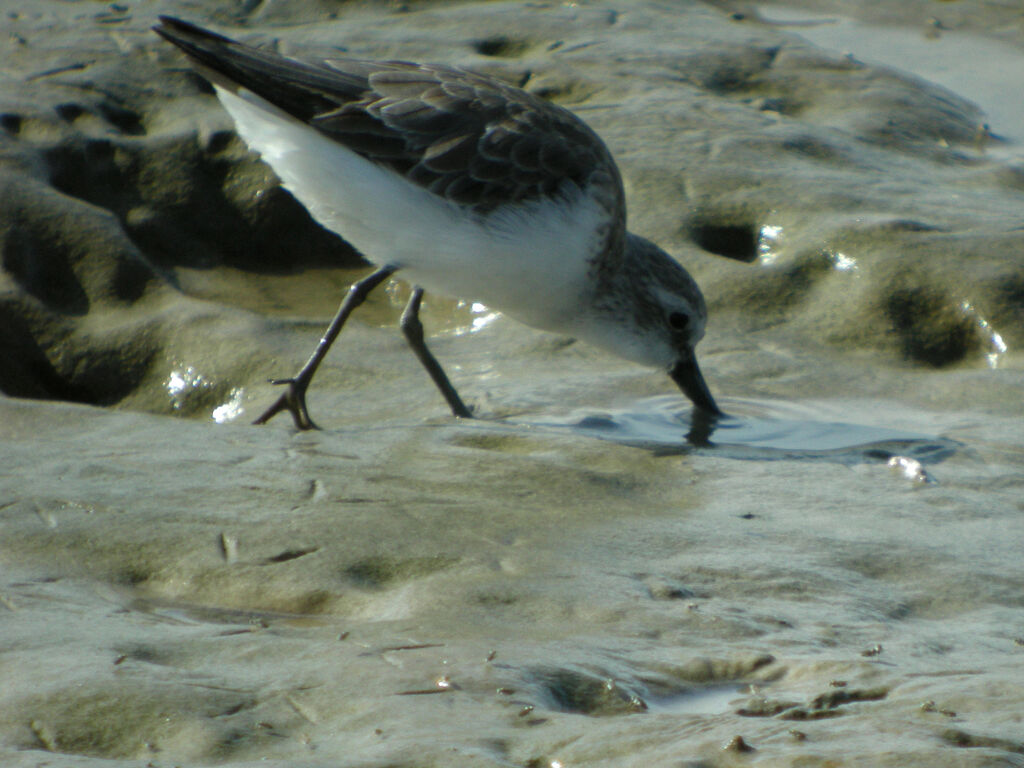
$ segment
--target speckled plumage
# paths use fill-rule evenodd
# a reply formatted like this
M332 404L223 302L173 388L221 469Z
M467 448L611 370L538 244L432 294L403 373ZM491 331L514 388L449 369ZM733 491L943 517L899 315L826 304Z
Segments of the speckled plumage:
M496 79L454 67L398 61L376 61L342 58L314 62L292 59L255 48L235 44L220 36L194 37L196 28L169 20L158 31L210 71L265 98L278 107L364 157L389 168L438 195L483 213L505 203L539 198L553 193L566 179L583 188L597 184L607 188L608 201L616 207L625 205L621 181L610 152L594 132L569 111Z

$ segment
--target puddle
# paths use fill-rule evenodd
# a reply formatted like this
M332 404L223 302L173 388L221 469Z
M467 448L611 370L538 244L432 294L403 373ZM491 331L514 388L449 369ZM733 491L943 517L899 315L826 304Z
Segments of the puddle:
M813 412L806 418L796 418L782 406L767 405L756 401L733 401L730 414L715 420L693 412L675 397L665 396L638 402L631 409L594 413L573 412L563 421L533 422L536 427L569 429L578 434L647 449L665 455L712 449L716 454L738 459L810 459L843 463L886 462L894 458L906 458L925 464L935 464L948 458L961 447L956 441L907 430L813 419Z
M687 715L709 715L720 714L730 711L732 703L744 697L744 687L730 685L691 690L684 693L661 698L647 699L648 709L651 713L658 714Z

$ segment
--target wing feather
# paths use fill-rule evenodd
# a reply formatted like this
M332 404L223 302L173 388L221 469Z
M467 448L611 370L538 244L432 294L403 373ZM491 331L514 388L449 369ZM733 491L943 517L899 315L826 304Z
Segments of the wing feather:
M245 45L179 20L163 17L158 32L195 60L203 72L223 86L247 89L362 156L395 171L444 198L484 213L504 203L540 198L570 182L582 190L595 184L605 205L624 207L624 197L619 173L603 141L569 111L501 81L458 68L396 61L376 62L354 59L307 60L290 58Z

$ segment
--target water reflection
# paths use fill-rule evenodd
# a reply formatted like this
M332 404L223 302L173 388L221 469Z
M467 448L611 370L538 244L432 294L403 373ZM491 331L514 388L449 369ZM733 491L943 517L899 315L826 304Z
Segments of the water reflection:
M989 344L989 350L986 354L986 359L990 368L997 368L1003 355L1007 352L1008 347L1000 333L993 329L987 319L981 316L971 302L964 300L960 305L963 312L977 323L979 331Z
M799 459L820 460L848 464L870 462L890 463L894 468L904 472L906 467L921 467L916 476L931 481L923 465L943 461L961 447L953 440L892 428L800 418L753 401L735 404L730 414L716 417L686 407L676 397L661 397L638 402L632 408L601 413L571 414L564 421L550 421L538 425L569 429L576 433L651 450L660 455L682 454L698 450L712 450L718 455L747 460Z

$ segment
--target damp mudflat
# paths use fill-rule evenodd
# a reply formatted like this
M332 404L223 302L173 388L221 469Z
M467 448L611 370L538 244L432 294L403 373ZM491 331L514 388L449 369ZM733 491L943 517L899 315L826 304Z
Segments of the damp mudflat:
M837 448L813 443L736 451L743 440L668 453L588 435L589 426L388 417L309 434L9 401L3 407L7 485L18 488L4 507L5 758L13 764L77 764L87 755L102 764L253 763L268 759L299 765L450 764L664 764L684 755L713 764L732 759L735 736L774 762L867 760L880 765L926 765L947 759L980 765L1009 764L1019 747L1021 464L1020 430L978 413L944 415L902 407L880 415L885 403L845 403L842 411L852 424L877 425L876 441ZM891 466L881 453L919 458L927 478ZM801 424L836 417L826 408L803 407ZM653 404L638 398L637 411L658 412Z
M343 21L311 8L266 4L245 19L251 34L297 46L345 43L354 55L448 60L499 72L579 111L609 142L623 166L633 229L664 244L702 283L712 315L699 360L725 418L695 418L669 379L564 338L534 332L476 305L430 296L424 314L431 346L479 418L453 420L396 328L408 287L395 281L361 308L314 381L309 408L323 430L298 434L283 416L258 429L248 423L277 395L266 381L301 366L358 266L308 225L234 140L218 107L150 33L143 12L53 2L18 14L2 52L14 73L3 106L4 235L0 455L0 761L6 766L734 766L1015 766L1024 760L1024 383L1020 354L1024 191L1012 134L964 93L853 58L811 37L839 7L809 2L807 9L642 3L621 6L417 3L404 10L355 4ZM878 18L875 4L844 27L886 28L939 44L950 27L1021 49L1019 20L997 5L962 2L901 4L901 18ZM161 8L241 34L239 18L170 5Z

